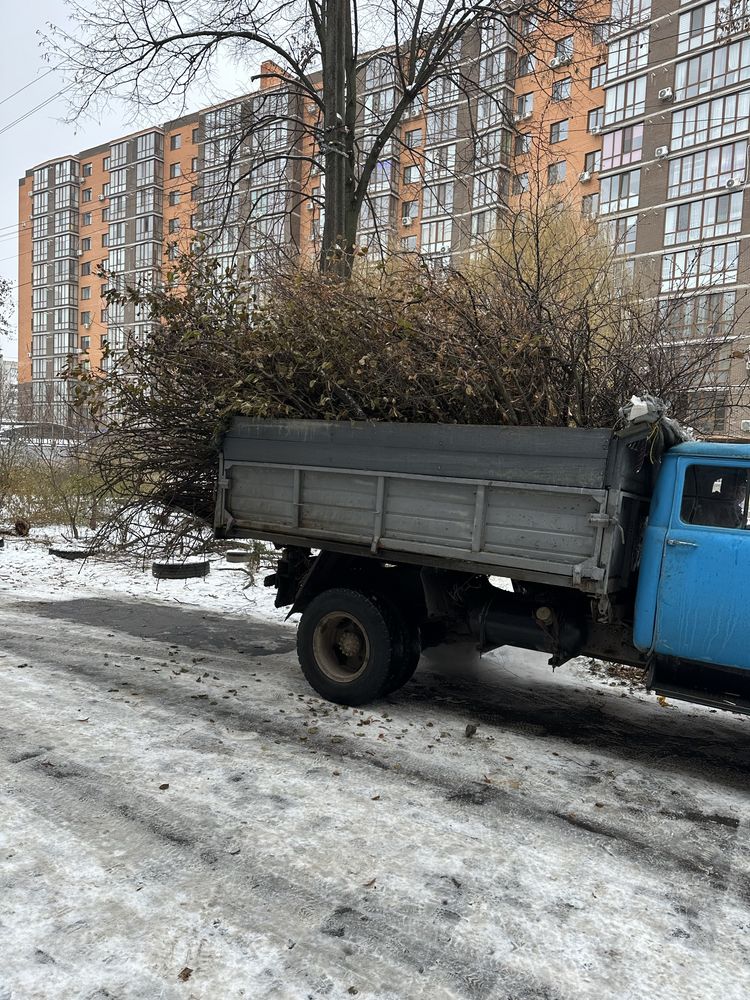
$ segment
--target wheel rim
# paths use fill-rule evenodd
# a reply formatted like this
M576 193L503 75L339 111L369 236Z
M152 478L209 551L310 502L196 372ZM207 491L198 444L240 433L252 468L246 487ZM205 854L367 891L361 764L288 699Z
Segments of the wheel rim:
M360 676L367 667L370 656L370 646L366 631L360 621L352 615L341 612L332 612L321 618L316 627L313 638L313 650L316 661L321 671L330 679L338 683L350 683Z

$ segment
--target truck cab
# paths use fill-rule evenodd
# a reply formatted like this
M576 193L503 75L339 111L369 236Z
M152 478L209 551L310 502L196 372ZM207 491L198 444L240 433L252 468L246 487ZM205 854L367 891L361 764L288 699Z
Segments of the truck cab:
M748 513L750 470L750 445L691 442L675 446L665 453L655 485L647 525L644 534L635 607L633 640L636 647L658 663L672 663L672 680L679 679L680 663L684 673L701 664L737 672L750 671L750 535Z

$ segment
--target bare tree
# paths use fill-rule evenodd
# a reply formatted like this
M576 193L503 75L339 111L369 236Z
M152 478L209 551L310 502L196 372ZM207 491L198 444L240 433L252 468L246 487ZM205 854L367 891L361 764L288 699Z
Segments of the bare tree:
M460 68L462 46L478 29L503 31L513 41L520 16L534 18L538 28L561 20L575 26L594 22L600 6L592 1L548 0L519 7L485 0L178 0L112 0L104 5L88 0L67 0L74 29L53 29L48 42L56 62L69 72L76 116L117 95L132 99L138 112L188 101L195 87L209 79L217 60L226 53L249 65L272 59L254 79L291 97L281 113L309 141L300 143L296 158L325 171L321 268L345 275L351 273L358 221L368 195L368 186L383 151L430 82L443 75L452 75L469 94L480 89L475 77ZM386 60L393 77L393 98L370 114L370 127L363 132L361 80L369 65ZM281 112L267 109L246 124L242 142ZM511 81L514 69L511 58L507 69Z

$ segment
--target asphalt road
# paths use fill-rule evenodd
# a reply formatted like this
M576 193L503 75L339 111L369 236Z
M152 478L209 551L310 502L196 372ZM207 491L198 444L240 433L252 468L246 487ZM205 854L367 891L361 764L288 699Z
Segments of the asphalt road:
M363 710L337 709L312 695L295 664L293 628L185 608L104 598L42 602L4 601L1 620L0 814L0 1000L167 998L471 998L493 1000L745 1000L750 994L750 854L748 850L750 731L744 719L647 700L625 686L606 686L575 666L551 673L541 658L513 650L481 661L461 649L424 659L413 683L388 700Z

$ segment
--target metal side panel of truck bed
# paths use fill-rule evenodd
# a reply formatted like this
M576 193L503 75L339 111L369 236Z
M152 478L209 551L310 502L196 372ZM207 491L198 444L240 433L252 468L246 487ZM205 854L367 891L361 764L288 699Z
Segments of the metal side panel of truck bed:
M280 543L377 556L395 562L410 562L552 584L602 594L626 587L632 571L634 550L650 492L650 468L637 471L637 453L604 429L527 428L454 425L284 420L265 421L237 416L223 441L215 525L226 536L262 538Z

